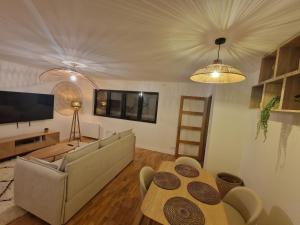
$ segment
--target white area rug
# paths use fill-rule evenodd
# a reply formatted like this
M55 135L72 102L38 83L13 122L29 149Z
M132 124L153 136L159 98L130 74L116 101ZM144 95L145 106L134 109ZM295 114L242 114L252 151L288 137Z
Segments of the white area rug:
M13 183L14 173L15 159L14 159L6 161L0 163L0 225L5 225L17 218L25 214L27 212L22 209L18 207L14 204L14 198L13 194L14 182Z

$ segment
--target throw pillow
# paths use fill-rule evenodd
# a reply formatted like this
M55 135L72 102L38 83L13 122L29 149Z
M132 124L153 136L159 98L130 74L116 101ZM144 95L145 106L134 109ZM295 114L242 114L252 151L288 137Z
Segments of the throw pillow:
M44 160L33 157L32 158L31 156L30 161L34 162L38 164L40 164L47 167L55 169L58 169L58 165L52 163Z

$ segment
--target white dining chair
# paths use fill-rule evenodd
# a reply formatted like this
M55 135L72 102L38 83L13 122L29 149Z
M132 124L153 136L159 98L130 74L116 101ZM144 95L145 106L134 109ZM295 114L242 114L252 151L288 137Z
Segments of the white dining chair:
M224 206L225 211L230 225L255 225L261 213L263 208L262 206L262 202L257 194L252 190L246 187L238 187L234 188L226 194L223 200Z
M200 163L195 159L190 157L187 157L183 156L185 157L180 157L176 159L175 164L177 165L182 164L191 166L197 169L201 169L202 167Z
M152 167L146 166L140 170L139 178L140 182L140 190L142 198L143 199L146 193L149 188L154 176L155 172Z

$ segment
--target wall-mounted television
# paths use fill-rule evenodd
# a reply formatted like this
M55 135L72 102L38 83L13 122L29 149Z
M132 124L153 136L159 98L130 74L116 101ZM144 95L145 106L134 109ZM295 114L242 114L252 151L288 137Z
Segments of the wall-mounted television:
M32 121L49 119L53 119L54 97L53 95L46 94L26 93L20 92L0 91L0 124L8 123L21 122L27 122Z

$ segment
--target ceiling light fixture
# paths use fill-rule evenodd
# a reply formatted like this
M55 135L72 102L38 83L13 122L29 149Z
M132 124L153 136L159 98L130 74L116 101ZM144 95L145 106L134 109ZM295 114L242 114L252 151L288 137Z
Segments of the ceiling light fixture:
M88 81L91 85L93 88L98 89L98 85L88 76L79 71L80 69L88 67L84 64L72 61L63 61L62 63L68 66L65 67L49 69L41 74L39 76L40 81L46 82L57 81L69 80L73 82L75 82L82 79Z
M206 67L198 69L190 78L193 82L210 83L220 84L229 83L233 83L240 82L246 79L246 76L241 73L241 71L229 65L223 64L222 65L222 61L219 57L220 53L220 46L226 42L226 38L222 37L215 40L215 44L218 45L218 56L216 60L214 60L213 64L207 65Z
M71 81L76 82L77 81L77 77L75 75L71 75L70 78Z

